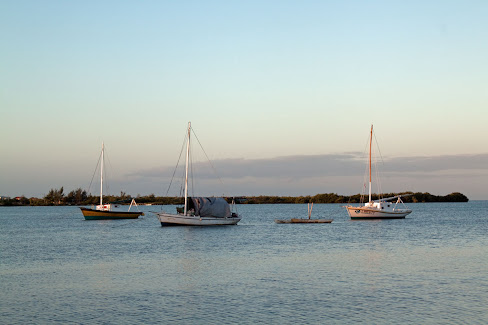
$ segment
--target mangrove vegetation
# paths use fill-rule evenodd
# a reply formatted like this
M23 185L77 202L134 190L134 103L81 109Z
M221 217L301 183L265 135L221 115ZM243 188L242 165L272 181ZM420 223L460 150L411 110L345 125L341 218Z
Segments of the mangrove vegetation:
M23 196L12 198L1 197L0 205L7 206L40 206L73 205L80 206L95 205L99 204L100 197L89 194L84 190L80 188L71 191L65 194L63 187L56 189L51 189L44 197L40 198L33 197L29 198ZM363 201L361 201L361 194L356 194L351 196L341 195L334 193L325 193L312 196L248 196L230 197L226 198L230 204L233 199L238 204L280 204L321 203L360 203L368 199L363 197ZM184 199L181 197L170 197L156 196L152 194L144 196L139 195L133 196L121 191L119 195L108 195L104 196L103 201L107 203L130 204L133 197L138 204L159 205L178 205L183 204ZM401 193L384 193L382 197L390 197L401 194L402 200L406 203L439 202L468 202L469 200L464 194L457 192L442 196L418 192L405 192ZM379 198L379 195L373 194L371 199L375 200Z

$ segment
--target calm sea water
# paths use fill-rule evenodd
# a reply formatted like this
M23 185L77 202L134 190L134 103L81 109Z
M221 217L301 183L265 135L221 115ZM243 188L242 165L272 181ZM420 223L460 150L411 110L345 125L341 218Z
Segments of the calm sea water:
M198 228L174 227L162 228L155 217L149 213L137 221L86 221L77 207L0 207L0 324L150 324L159 323L194 324L352 324L356 323L375 324L486 324L488 320L488 201L474 201L467 203L408 204L414 211L406 220L350 221L341 205L315 204L312 217L334 218L332 224L274 224L274 218L307 217L307 205L239 205L238 210L244 217L238 226ZM159 211L161 206L141 207L145 211Z

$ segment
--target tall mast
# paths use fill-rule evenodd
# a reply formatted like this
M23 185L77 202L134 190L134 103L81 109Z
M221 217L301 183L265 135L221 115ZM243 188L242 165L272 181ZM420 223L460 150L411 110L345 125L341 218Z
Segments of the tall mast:
M371 202L371 190L372 184L371 167L371 151L372 143L373 129L373 125L371 125L370 141L369 146L369 202Z
M101 171L100 178L101 176L100 189L100 205L103 205L103 198L102 200L103 194L103 176L104 158L104 144L102 141L101 163Z
M188 188L188 171L189 159L190 143L191 123L190 121L188 124L188 133L187 138L188 136L187 143L186 161L185 176L185 189L184 214L186 217L187 213L187 208Z

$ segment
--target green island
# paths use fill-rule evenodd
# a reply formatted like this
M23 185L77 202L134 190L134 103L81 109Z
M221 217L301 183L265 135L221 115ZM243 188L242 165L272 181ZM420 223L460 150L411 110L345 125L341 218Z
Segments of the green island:
M80 188L71 191L67 194L64 193L64 187L58 189L51 189L48 194L41 198L32 197L28 198L24 196L9 198L2 197L0 201L0 206L44 206L67 205L94 205L99 204L99 196L94 196L89 194ZM361 194L356 194L351 196L341 195L334 193L325 193L312 196L268 196L264 195L258 196L241 196L233 198L229 197L226 198L229 203L233 200L238 204L289 204L318 203L357 203L361 202ZM104 196L104 202L123 204L130 204L133 197L138 204L151 205L178 205L183 204L184 199L181 197L168 197L156 196L152 194L144 196L138 195L135 197L121 191L120 195L108 195ZM463 193L455 192L444 196L434 195L429 193L413 192L403 192L401 193L384 193L382 197L391 197L397 195L402 195L403 202L408 203L447 202L468 202L469 200ZM372 194L372 200L378 199L378 194Z

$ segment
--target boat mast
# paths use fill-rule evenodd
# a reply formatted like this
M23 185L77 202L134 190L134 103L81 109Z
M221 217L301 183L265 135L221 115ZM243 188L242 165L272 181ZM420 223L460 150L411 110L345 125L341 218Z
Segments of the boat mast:
M188 188L188 172L189 158L190 140L191 126L191 122L189 122L188 125L188 131L187 148L186 159L185 178L185 189L184 214L186 217L187 213L187 208Z
M373 129L373 125L371 125L370 141L369 146L369 202L371 202L371 190L372 184L371 167L371 153L372 141Z
M101 176L100 174L101 179L100 186L100 205L103 205L103 198L102 200L103 194L103 175L104 157L104 144L102 141L101 163Z

